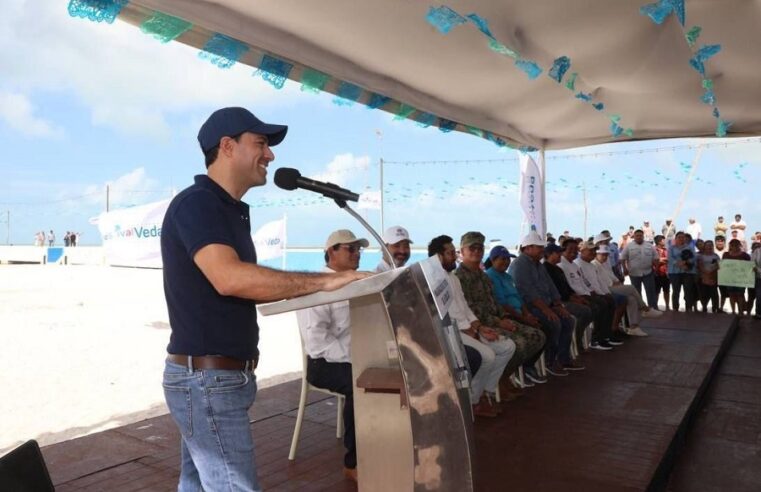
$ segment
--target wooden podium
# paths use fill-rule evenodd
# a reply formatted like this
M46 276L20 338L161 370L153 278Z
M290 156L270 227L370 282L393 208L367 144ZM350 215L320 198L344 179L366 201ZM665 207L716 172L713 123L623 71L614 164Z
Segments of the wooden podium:
M323 292L259 307L261 314L271 315L344 300L350 300L351 326L351 346L359 484L360 491L444 491L461 492L473 490L471 459L473 455L472 417L467 379L461 353L453 341L454 330L447 315L441 319L421 262L405 268L387 272L359 281L333 292Z

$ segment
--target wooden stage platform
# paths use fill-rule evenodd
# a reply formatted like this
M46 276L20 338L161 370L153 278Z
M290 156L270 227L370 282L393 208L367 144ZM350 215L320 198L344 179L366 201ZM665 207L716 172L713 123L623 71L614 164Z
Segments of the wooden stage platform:
M733 315L669 314L642 324L651 337L632 339L614 351L582 354L582 362L587 369L528 390L521 399L508 403L500 418L476 421L475 489L481 491L570 491L705 490L751 490L750 483L760 484L758 467L761 442L761 322L746 320L739 329L738 344L730 349L738 325ZM93 490L114 492L175 490L179 467L179 434L167 415L42 448L57 491ZM313 393L308 410L295 463L287 460L300 388L298 380L261 390L251 413L260 478L265 490L356 490L341 474L343 449L340 441L335 438L335 401ZM705 408L697 412L715 373L715 385L708 391ZM723 354L730 351L718 371Z

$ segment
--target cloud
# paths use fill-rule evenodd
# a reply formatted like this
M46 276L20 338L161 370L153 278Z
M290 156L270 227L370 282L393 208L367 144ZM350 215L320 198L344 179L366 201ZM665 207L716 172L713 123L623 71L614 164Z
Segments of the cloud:
M8 126L28 137L36 137L57 139L63 137L63 130L51 122L34 115L34 109L32 104L28 98L23 94L11 92L0 92L0 120L4 121Z
M142 204L168 197L170 191L156 190L160 182L148 176L144 167L139 167L115 179L99 184L93 184L86 186L83 192L83 205L105 204L106 188L108 186L108 200L111 209Z
M367 171L370 165L370 158L368 155L360 156L355 156L351 153L337 154L331 162L327 164L324 171L310 178L317 180L334 183L340 186L345 186L354 177L359 173Z
M296 103L305 97L296 84L288 82L282 90L276 90L258 77L253 77L254 68L238 64L228 70L222 70L199 58L197 49L175 42L164 45L144 34L137 28L120 21L107 25L69 17L65 3L58 0L5 0L0 25L0 64L3 68L3 80L13 85L15 90L27 94L35 90L71 93L91 109L93 124L109 127L125 133L166 139L171 127L167 120L175 114L197 111L208 112L209 108L227 105L242 105L259 109Z

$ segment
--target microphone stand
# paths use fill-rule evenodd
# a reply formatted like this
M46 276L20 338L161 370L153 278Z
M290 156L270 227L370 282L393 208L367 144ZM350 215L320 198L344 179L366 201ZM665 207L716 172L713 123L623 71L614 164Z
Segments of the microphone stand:
M382 251L390 261L392 269L397 269L392 257L385 243L378 233L355 211L350 207L344 199L336 198L334 200L337 205L352 216L363 225L366 229L378 242Z

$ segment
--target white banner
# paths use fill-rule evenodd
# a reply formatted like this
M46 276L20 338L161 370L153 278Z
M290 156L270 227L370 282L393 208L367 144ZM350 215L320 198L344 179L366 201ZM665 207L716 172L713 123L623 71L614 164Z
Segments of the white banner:
M252 236L256 251L257 257L257 261L263 261L275 258L281 257L286 247L286 218L266 223L255 232Z
M98 227L102 238L106 264L110 265L157 268L162 268L160 244L161 230L164 217L170 200L165 200L159 202L101 213L97 220Z
M520 191L520 203L524 213L525 220L530 230L536 230L543 238L546 232L545 227L544 194L544 184L540 169L536 162L527 154L521 153L519 158L521 168Z

